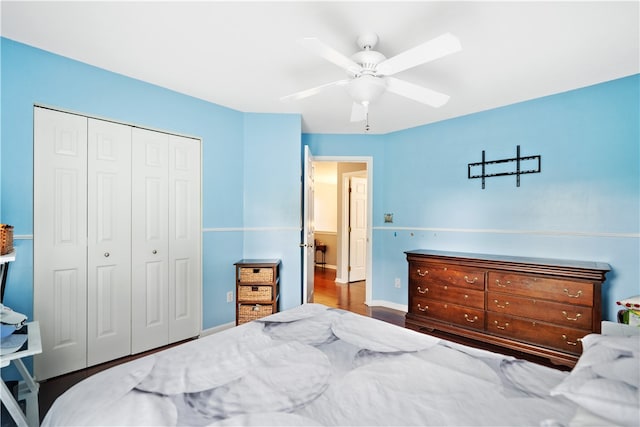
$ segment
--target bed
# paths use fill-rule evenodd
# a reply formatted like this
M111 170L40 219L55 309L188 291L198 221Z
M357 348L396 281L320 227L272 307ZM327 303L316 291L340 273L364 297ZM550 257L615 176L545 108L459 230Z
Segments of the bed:
M593 334L584 338L584 354L572 372L565 372L503 355L460 345L370 318L317 304L304 305L180 345L100 372L69 389L55 401L43 421L43 426L100 425L258 426L381 425L497 425L556 426L583 425L638 425L638 390L640 343L638 337L610 337Z

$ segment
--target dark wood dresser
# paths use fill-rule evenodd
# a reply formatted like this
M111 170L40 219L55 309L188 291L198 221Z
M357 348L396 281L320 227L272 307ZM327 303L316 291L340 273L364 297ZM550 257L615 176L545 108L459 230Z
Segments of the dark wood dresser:
M599 333L601 326L601 288L610 265L604 263L462 253L422 250L406 251L409 266L408 287L409 310L405 320L406 327L422 332L430 333L454 340L457 336L465 343L487 344L548 359L551 363L571 367L575 365L582 351L581 338L590 333Z

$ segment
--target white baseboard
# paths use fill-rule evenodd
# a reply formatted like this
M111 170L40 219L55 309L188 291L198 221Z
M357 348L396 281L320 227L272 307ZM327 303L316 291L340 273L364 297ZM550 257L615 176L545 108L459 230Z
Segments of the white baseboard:
M232 328L236 326L235 322L232 322L224 324L215 327L202 330L199 336L202 337L214 334Z
M400 304L384 300L373 300L369 302L366 302L366 306L367 305L371 307L376 306L388 308L400 311L407 312L408 312L408 306L403 304Z

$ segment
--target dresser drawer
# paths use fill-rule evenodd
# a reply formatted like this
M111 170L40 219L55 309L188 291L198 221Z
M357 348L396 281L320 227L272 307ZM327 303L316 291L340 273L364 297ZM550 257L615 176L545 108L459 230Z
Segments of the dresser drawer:
M581 339L591 331L559 326L544 322L531 320L492 312L487 312L487 331L492 334L515 339L533 344L539 345L569 353L578 355L582 353Z
M480 290L472 289L449 285L436 284L420 282L421 283L412 283L411 288L413 295L417 297L426 297L430 299L434 299L474 308L484 309L484 291Z
M267 285L237 285L237 298L238 302L247 301L271 301L274 295L273 290L273 286Z
M459 305L426 298L414 297L411 309L412 313L425 316L452 324L455 324L474 329L484 330L484 311L481 309L476 309Z
M409 280L415 283L426 283L442 285L450 285L474 289L484 290L485 280L485 271L481 269L477 269L446 265L442 264L414 262L410 264Z
M237 325L242 324L270 315L274 313L274 308L272 304L238 304L237 311L238 309L237 318Z
M592 283L540 276L489 271L488 276L487 290L527 296L572 304L577 304L587 306L592 306L594 298L593 291L593 285Z
M592 308L590 307L558 303L551 301L505 294L494 292L489 292L487 296L487 310L490 311L543 321L569 327L582 329L591 330L592 326Z
M269 283L273 282L274 276L274 269L269 267L265 268L255 267L238 267L238 277L237 281L241 283Z

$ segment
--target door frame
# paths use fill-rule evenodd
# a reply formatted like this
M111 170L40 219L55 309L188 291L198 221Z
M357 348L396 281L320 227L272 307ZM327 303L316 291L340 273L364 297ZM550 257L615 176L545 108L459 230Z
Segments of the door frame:
M373 239L372 234L373 193L373 156L314 156L314 162L360 163L366 164L367 190L367 252L366 269L365 292L365 305L371 305L372 297L372 247ZM346 268L348 269L348 251L345 256L344 250L342 250L341 258L336 261L341 267L341 276L344 276L345 269L344 264L347 264ZM340 283L344 284L348 283L348 275L347 278L341 277L336 277L336 283ZM345 208L348 213L348 206L345 207L343 202L343 212L337 213L344 217ZM342 181L339 181L337 185L342 185ZM341 243L344 245L344 235ZM343 233L342 229L339 233Z

